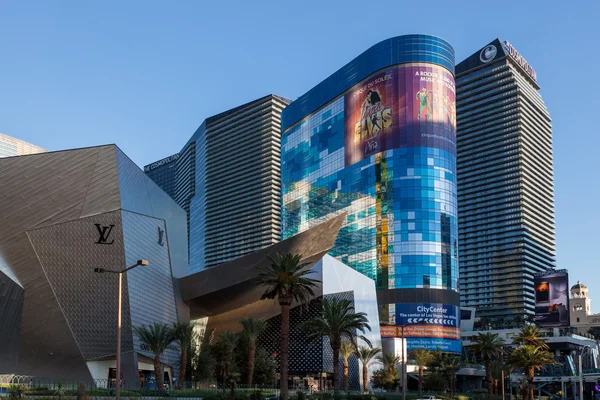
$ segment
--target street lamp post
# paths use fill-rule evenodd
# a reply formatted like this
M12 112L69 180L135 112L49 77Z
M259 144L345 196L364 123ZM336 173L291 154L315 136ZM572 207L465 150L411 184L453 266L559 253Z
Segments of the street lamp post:
M116 369L115 392L116 400L120 400L121 368L121 337L122 315L122 280L123 274L139 266L148 266L148 260L138 260L136 264L120 271L107 270L103 268L94 268L94 273L110 273L117 274L119 279L118 288L118 309L117 332L117 342L116 365Z
M582 358L586 349L589 349L590 347L586 345L587 346L583 346L581 350L578 358L579 376L579 388L580 386L579 392L580 394L579 399L582 400L584 399L584 391L583 375L582 362Z
M406 400L406 384L405 363L405 354L404 333L404 325L402 325L401 328L401 345L402 349L401 354L401 363L402 385L402 400Z

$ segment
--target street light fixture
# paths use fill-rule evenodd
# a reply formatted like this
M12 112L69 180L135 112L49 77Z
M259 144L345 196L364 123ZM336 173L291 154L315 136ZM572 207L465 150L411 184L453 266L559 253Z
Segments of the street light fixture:
M405 348L407 351L407 346L405 346L405 341L404 328L417 325L421 326L422 325L426 325L426 321L420 321L414 324L398 325L401 329L401 344L402 348L401 357L401 371L402 377L401 381L402 383L402 400L406 400L406 390L407 378L406 380L407 371L405 357L405 355L407 360L409 355L405 354Z
M591 346L587 345L583 345L580 351L580 353L578 358L579 376L579 399L582 400L584 399L584 387L582 358L584 354L586 352L591 350Z
M109 273L118 274L119 278L118 293L118 313L117 336L116 370L115 393L116 400L120 400L121 370L121 336L122 314L122 278L123 274L139 266L148 266L149 264L148 260L138 260L135 265L131 266L120 271L109 270L102 268L94 268L94 273Z

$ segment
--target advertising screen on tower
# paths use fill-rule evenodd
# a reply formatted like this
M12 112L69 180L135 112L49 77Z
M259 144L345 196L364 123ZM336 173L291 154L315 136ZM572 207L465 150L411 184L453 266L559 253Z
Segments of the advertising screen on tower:
M345 128L345 167L349 166L379 152L402 147L426 146L440 148L455 153L456 149L456 125L455 84L453 75L446 69L436 65L423 63L398 66L390 68L372 75L348 91L344 96Z
M535 275L534 279L535 299L535 322L541 327L568 327L570 324L570 316L568 298L569 294L568 289L568 274L566 270L548 270Z

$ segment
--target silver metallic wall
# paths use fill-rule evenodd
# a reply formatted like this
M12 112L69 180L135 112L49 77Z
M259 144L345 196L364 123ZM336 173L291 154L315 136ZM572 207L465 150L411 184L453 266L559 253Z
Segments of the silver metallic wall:
M130 327L157 321L167 323L189 319L189 311L183 303L178 304L173 277L185 275L187 268L186 214L114 145L0 159L0 257L0 283L17 292L12 297L0 296L0 318L6 308L14 319L19 307L18 287L22 288L22 322L18 340L18 358L11 355L0 344L0 372L55 377L91 377L85 361L114 357L116 346L117 275L111 274L94 274L95 267L117 270L133 264L139 259L149 259L150 267L133 270L124 278L123 325L124 376L126 380L137 379L137 354L149 356L140 346ZM175 353L167 352L162 362L173 364Z
M10 363L16 363L17 359L19 344L19 334L21 325L23 309L24 293L23 288L5 274L0 271L0 354Z

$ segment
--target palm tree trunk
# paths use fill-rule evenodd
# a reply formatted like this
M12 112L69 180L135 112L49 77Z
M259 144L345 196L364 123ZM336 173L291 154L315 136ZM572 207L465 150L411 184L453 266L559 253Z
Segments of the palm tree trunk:
M456 373L452 373L452 375L451 380L452 378L451 385L451 395L453 398L456 393Z
M154 369L155 377L157 388L160 393L164 392L163 377L161 373L161 365L160 356L159 354L155 354L154 359Z
M423 378L424 373L423 368L422 366L419 366L418 375L419 377L418 382L419 396L422 396Z
M339 356L340 348L339 346L335 346L334 348L333 346L333 369L334 389L334 393L338 395L340 387L339 372Z
M534 400L534 395L535 397L534 390L534 386L533 381L535 373L534 369L529 369L527 372L528 393L528 399L530 400ZM580 398L583 399L583 395L584 394L580 393Z
M255 341L253 340L249 340L248 347L248 367L247 365L248 372L248 376L247 381L248 385L252 385L253 381L254 362L255 360Z
M347 392L348 392L349 388L349 381L348 372L349 366L348 361L349 360L345 359L343 361L343 373L344 391Z
M185 383L185 378L187 363L187 352L188 351L183 348L181 350L180 361L179 372L178 389L182 390L183 386L184 381Z
M291 303L280 302L282 313L282 320L280 338L281 347L280 352L280 396L281 400L288 400L288 368L289 346L289 320Z
M486 387L489 397L492 393L493 387L492 379L493 381L492 375L492 371L491 360L487 360L485 361L486 375Z
M363 368L362 372L363 376L363 382L364 392L367 393L368 393L368 369L366 364L363 364Z

